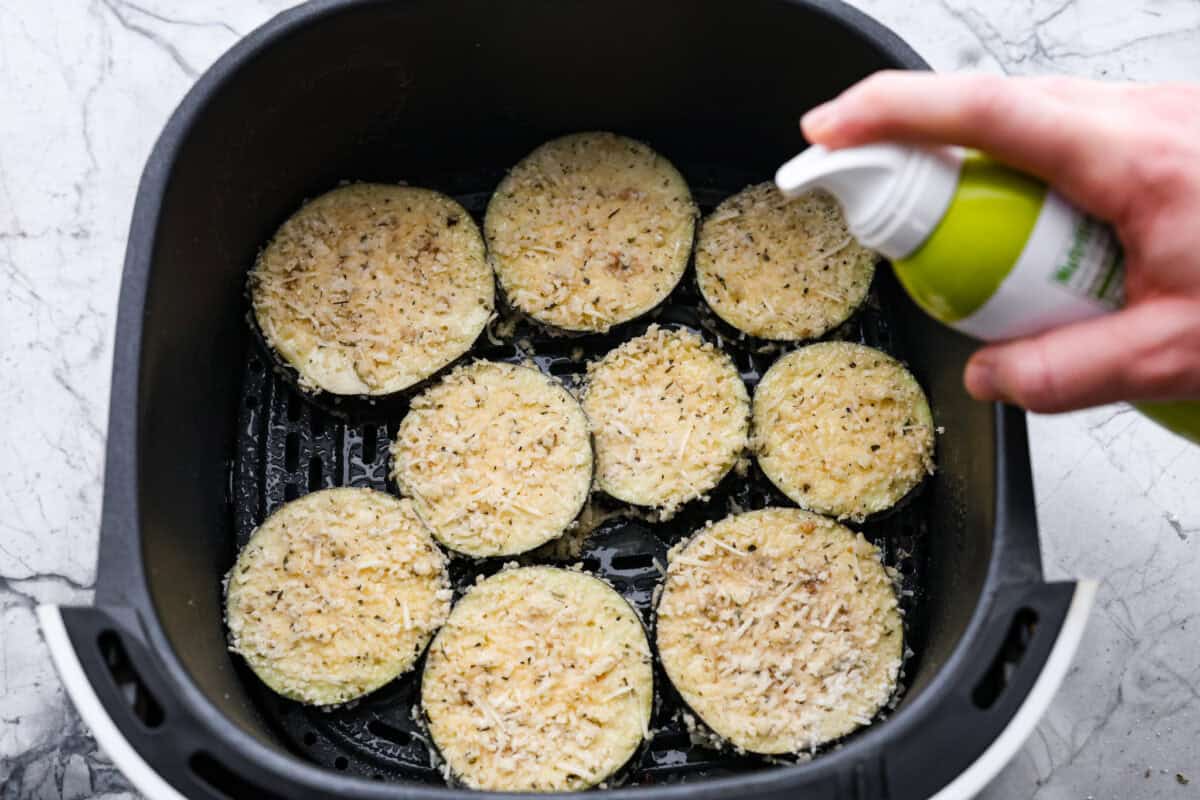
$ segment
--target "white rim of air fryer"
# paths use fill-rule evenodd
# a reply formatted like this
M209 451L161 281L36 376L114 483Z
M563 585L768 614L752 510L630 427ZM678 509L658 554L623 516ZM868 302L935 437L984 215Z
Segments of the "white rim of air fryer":
M1082 638L1098 586L1095 580L1080 580L1077 585L1061 628L1044 666L1030 691L1010 721L987 749L958 776L932 796L929 800L969 800L977 795L1017 753L1045 713L1069 670ZM58 605L39 605L36 611L43 635L61 679L80 716L89 727L99 746L137 790L153 800L187 800L148 764L121 733L97 696L84 671L68 635Z
M1043 668L1030 691L1010 721L983 754L956 778L932 796L929 800L968 800L975 797L1012 759L1031 735L1056 694L1070 668L1083 636L1099 583L1094 580L1079 580L1062 626Z
M50 651L51 657L66 690L80 716L90 729L98 745L120 771L139 792L152 800L188 800L185 796L173 787L148 764L122 734L104 707L87 677L67 633L59 605L44 605L37 606L36 613L44 639Z

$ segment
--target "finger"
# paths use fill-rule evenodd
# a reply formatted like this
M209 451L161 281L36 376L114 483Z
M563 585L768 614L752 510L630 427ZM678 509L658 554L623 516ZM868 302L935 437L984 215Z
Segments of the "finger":
M1072 200L1102 217L1111 218L1121 211L1119 193L1114 192L1127 165L1114 156L1118 134L1104 114L1094 113L1089 108L1109 105L1108 99L1120 90L1116 87L1065 78L1019 79L973 74L940 74L892 71L877 73L847 90L839 97L809 112L802 121L803 132L810 141L834 148L887 140L951 143L981 149L1000 160L1054 184Z
M1126 101L1128 90L1140 85L1130 81L1100 81L1065 75L1040 75L1009 78L1036 90L1043 92L1066 102L1082 105L1089 109L1093 109L1099 104L1112 107Z
M1200 301L1188 299L1163 299L1145 303L1099 318L1066 326L1037 336L984 348L971 358L963 379L968 390L976 399L1008 401L1038 412L1060 412L1123 400L1158 400L1200 397Z
M1069 102L1086 111L1101 99L1116 94L1116 86L1065 76L1014 78L972 73L937 73L892 70L878 72L852 86L836 98L810 110L800 122L809 140L830 146L846 146L886 138L899 138L938 142L949 142L986 148L997 156L1010 150L1019 159L1033 145L1042 145L1037 135L1043 132L1029 126L1042 115L1049 115L1054 124L1069 111L1060 106ZM1011 137L1016 135L1019 145L1010 144ZM1045 132L1056 133L1057 127Z

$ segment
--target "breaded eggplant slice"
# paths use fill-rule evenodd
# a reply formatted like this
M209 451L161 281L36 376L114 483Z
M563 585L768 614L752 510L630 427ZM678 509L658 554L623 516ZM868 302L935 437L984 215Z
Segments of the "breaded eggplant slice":
M928 400L914 376L896 360L874 348L847 342L823 342L800 348L775 361L755 391L753 410L755 451L762 470L779 489L801 507L839 518L860 521L895 504L934 470L934 427Z
M739 330L762 339L792 341L816 338L846 321L865 300L874 272L877 255L858 244L849 234L842 212L833 197L818 190L789 201L772 182L750 186L722 202L701 224L696 248L696 280L706 302L720 318Z
M451 597L445 557L413 510L411 503L367 488L336 488L308 494L279 508L254 532L226 578L226 613L231 649L242 656L257 676L274 692L299 702L323 706L344 703L377 689L410 669L449 614Z
M479 229L466 211L451 198L427 189L381 184L356 184L340 187L307 203L281 226L257 260L249 281L253 312L265 339L277 354L297 371L301 388L341 395L387 395L415 385L468 351L486 324L493 310L494 282Z
M475 585L456 605L447 623L431 645L423 676L421 701L433 740L455 778L471 788L508 791L553 791L582 789L602 783L630 759L648 733L653 694L651 658L643 624L634 610L607 583L581 572L541 566L505 570Z
M730 516L700 530L688 543L672 552L657 612L656 641L664 670L687 704L713 732L742 750L764 754L800 753L837 739L868 723L893 695L901 663L903 631L895 589L874 545L836 522L800 509L769 508Z
M651 326L645 334L628 341L589 366L582 406L591 424L596 455L596 487L621 501L669 512L711 490L738 461L747 446L750 407L747 390L730 358L692 332Z
M498 362L478 361L458 368L417 397L402 422L392 449L392 472L403 494L412 497L417 511L441 544L458 552L478 557L520 554L560 536L580 513L591 487L593 460L588 424L578 401L556 380L534 368Z
M698 213L685 180L668 161L643 143L610 133L596 132L567 135L542 145L517 164L501 182L489 203L484 223L490 259L509 304L545 325L568 331L595 332L638 317L658 305L680 281L689 258Z

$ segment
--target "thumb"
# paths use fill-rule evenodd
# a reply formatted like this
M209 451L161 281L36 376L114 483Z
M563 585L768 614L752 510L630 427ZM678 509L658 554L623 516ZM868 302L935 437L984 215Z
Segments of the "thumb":
M986 347L970 358L964 378L967 389L976 399L1011 402L1037 412L1061 412L1123 400L1161 400L1200 396L1200 300L1189 298L1163 298L1142 303L1107 316L1072 324L1032 337Z

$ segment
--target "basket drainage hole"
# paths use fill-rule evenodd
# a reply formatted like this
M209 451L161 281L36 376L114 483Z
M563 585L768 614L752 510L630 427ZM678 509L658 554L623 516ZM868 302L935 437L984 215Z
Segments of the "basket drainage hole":
M318 457L314 457L310 462L309 466L308 487L309 491L315 492L322 487L323 475L323 465L322 460Z
M285 468L290 472L294 472L298 466L299 458L299 435L295 431L287 435L285 443Z
M156 728L162 724L165 716L161 706L137 673L119 636L113 631L109 630L101 633L98 639L98 646L102 657L118 689L134 715L148 728Z
M654 558L652 554L648 553L639 553L630 555L616 556L612 559L611 564L613 569L622 571L647 569L654 566Z
M684 732L676 733L661 734L652 740L650 749L654 752L677 751L686 751L691 749L693 745L690 735Z
M988 709L996 702L1010 682L1031 642L1037 626L1038 616L1034 610L1026 607L1018 610L998 651L987 671L972 691L972 700L979 709Z
M412 737L408 732L404 731L377 719L369 722L367 727L370 733L378 737L399 745L407 745L412 741Z
M362 459L364 463L373 463L377 456L378 435L376 426L369 425L364 428L362 440Z
M334 764L335 768L339 770L345 770L349 767L349 762L347 758L343 756L340 756L335 759Z
M311 731L304 733L303 742L306 746L311 747L317 743L317 737L315 733Z
M289 484L285 487L284 496L285 501L291 501L297 499L300 493L298 487L294 484Z
M303 402L297 395L291 394L287 396L287 420L294 422L300 419L303 406Z

